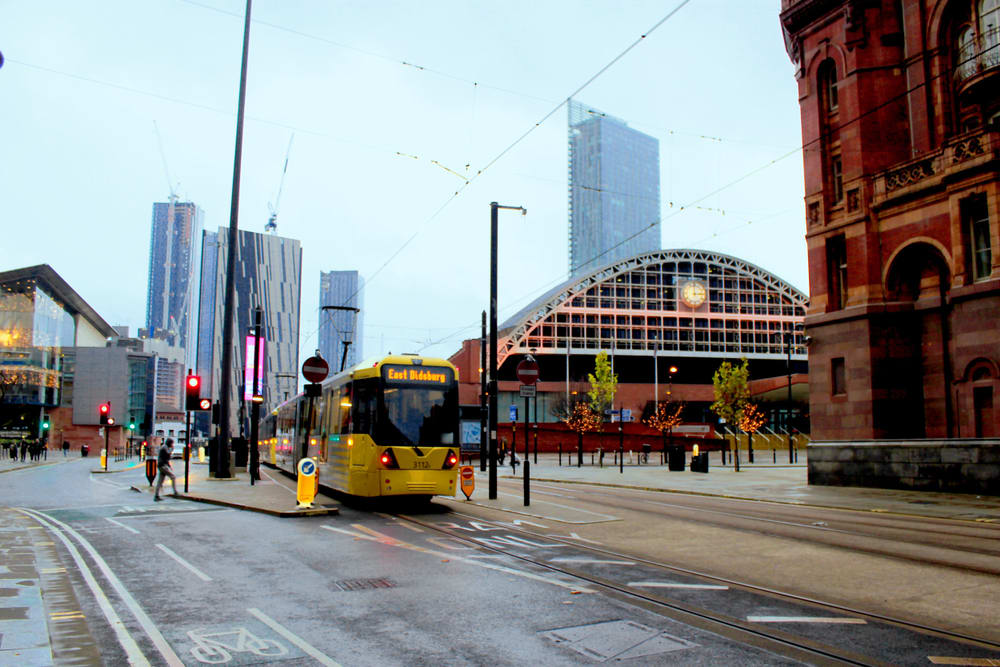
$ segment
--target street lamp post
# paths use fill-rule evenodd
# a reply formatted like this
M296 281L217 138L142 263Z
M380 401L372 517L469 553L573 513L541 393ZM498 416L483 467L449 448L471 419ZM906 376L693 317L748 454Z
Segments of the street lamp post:
M505 206L491 201L491 229L490 308L490 335L489 345L490 369L488 385L489 407L489 499L497 499L497 422L498 400L497 355L498 336L497 325L497 268L498 246L498 209L519 210L526 216L526 208L518 206Z
M224 298L224 313L220 392L220 420L216 448L216 477L230 478L229 458L232 370L236 288L235 290L236 257L239 248L238 227L238 216L244 112L246 92L246 82L251 14L251 0L247 0L244 21L241 70L237 114L236 141L231 201L227 264Z
M791 332L785 332L784 337L786 351L787 398L786 411L786 431L788 440L789 464L793 463L793 446L791 428L792 395L791 374L791 367L790 363L792 339L793 337Z
M480 383L480 471L487 471L487 396L486 375L487 315L485 309L482 313L480 348L480 363L479 367Z

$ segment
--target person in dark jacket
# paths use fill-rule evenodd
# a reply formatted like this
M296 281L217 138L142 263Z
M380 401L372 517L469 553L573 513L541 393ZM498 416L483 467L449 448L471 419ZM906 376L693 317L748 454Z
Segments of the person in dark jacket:
M172 470L171 458L173 449L173 439L167 438L160 447L157 454L158 470L159 471L154 492L154 501L161 501L160 491L166 477L170 477L173 490L173 496L178 497L176 482L176 478Z

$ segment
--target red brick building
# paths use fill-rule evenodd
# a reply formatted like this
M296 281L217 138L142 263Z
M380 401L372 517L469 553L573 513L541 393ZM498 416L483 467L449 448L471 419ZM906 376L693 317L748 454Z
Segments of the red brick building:
M997 222L1000 212L1000 0L782 0L781 21L789 54L797 68L803 134L810 298L805 324L808 336L811 426L814 440L990 437L1000 435L1000 412L994 409L1000 374L1000 258Z

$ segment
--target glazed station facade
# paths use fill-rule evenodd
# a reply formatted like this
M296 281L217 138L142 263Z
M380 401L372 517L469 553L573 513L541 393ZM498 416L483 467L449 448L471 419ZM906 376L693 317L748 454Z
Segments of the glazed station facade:
M717 421L707 409L712 401L712 376L722 361L748 358L754 395L771 409L771 428L806 430L806 351L802 328L807 296L773 274L742 260L706 250L659 250L619 261L558 286L512 316L501 327L498 345L499 421L508 421L511 405L523 406L516 374L517 364L529 353L539 362L537 422L558 422L558 407L586 394L597 354L607 352L620 382L614 408L629 410L635 423L659 401L684 401L685 423L714 429ZM460 369L462 404L478 404L480 393L480 339L467 340L452 360Z

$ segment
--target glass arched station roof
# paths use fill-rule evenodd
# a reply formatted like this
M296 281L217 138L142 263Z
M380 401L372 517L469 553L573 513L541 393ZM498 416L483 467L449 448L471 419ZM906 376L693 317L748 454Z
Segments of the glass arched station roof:
M573 278L544 294L503 323L500 333L498 361L501 365L508 355L529 353L542 354L587 353L613 349L616 355L652 355L657 352L678 356L701 356L773 359L786 357L785 334L792 335L792 359L806 360L802 328L808 296L771 273L738 258L705 250L675 249L647 253L613 263L586 276Z

